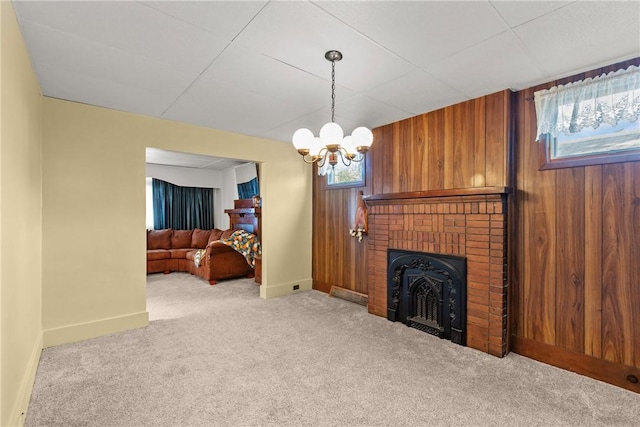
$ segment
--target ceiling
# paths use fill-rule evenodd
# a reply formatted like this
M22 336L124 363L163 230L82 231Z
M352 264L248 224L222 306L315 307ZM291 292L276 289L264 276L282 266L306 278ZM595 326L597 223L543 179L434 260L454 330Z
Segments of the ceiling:
M356 126L376 127L507 88L520 89L640 55L640 1L409 1L220 1L100 2L14 1L14 6L43 94L52 97L287 142L297 128L306 127L316 133L331 118L331 64L323 58L326 50L341 50L345 58L336 64L336 120L349 134Z
M166 150L148 147L146 149L146 163L151 164L165 166L183 167L197 169L215 170L219 171L247 164L247 160L240 160L216 157Z

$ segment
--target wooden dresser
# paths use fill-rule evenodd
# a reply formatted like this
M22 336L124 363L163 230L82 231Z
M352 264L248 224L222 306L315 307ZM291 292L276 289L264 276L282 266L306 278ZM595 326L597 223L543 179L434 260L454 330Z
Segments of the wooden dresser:
M237 200L234 200L234 209L226 209L225 212L230 216L230 228L244 230L261 238L260 230L261 228L261 207L255 207L255 203L254 199L241 199ZM261 283L261 257L259 256L255 258L255 264L254 271L256 283Z

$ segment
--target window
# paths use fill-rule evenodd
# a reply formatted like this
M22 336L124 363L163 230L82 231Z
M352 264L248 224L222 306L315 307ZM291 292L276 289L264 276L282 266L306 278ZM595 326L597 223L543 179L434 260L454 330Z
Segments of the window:
M594 78L536 92L535 98L538 129L537 133L541 151L542 169L547 169L640 160L640 68L632 66L625 70L621 70Z
M346 166L340 161L332 168L327 162L321 169L320 174L326 174L327 178L326 184L328 188L360 187L365 185L365 158L361 161L353 162L348 166Z

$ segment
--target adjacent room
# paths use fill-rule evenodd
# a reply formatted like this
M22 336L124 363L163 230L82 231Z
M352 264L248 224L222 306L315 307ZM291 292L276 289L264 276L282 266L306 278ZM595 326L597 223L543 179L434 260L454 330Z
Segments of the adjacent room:
M106 2L1 0L0 15L0 425L634 425L640 415L640 63L640 1L114 1Z

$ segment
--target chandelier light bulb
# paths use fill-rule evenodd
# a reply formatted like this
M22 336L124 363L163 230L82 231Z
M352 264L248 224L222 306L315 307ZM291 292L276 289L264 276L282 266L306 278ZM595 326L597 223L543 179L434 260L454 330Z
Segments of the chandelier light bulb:
M296 131L293 136L292 141L294 146L297 150L304 149L310 149L313 142L314 135L310 130L305 128L301 128Z
M337 123L333 122L329 122L322 127L320 131L320 138L324 145L341 145L344 135L342 128Z
M373 140L373 136L372 131L365 127L358 127L352 132L353 142L356 147L365 147L368 149L372 144Z

